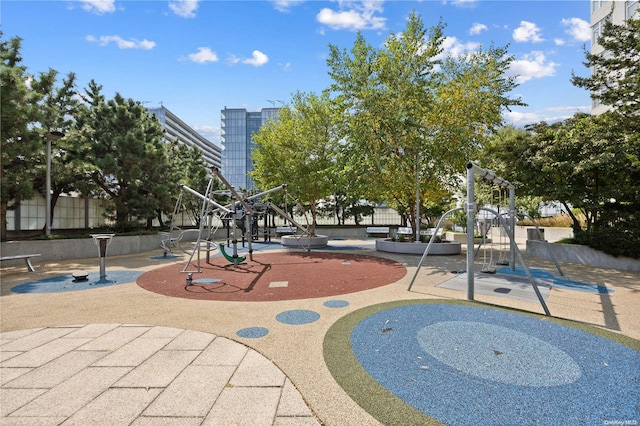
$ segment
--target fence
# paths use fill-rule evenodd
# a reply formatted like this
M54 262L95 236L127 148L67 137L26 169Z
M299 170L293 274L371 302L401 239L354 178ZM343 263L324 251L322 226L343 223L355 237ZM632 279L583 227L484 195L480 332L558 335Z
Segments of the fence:
M108 224L103 214L106 204L105 200L62 195L58 200L53 212L52 229L87 229L104 227ZM44 229L46 219L46 200L42 197L38 196L30 200L23 200L18 208L7 212L7 231L28 231Z
M58 199L53 213L52 230L66 230L99 228L109 226L109 221L103 216L107 204L106 200L63 195ZM7 231L35 231L44 229L46 213L46 200L42 197L38 196L33 199L21 202L19 208L7 212ZM373 216L364 216L360 225L402 225L401 216L394 210L387 207L375 207ZM179 226L193 226L194 222L188 214L181 211L175 219L175 223ZM329 217L317 217L317 225L338 225L338 219L333 215ZM294 215L293 219L304 225L311 220L309 215ZM276 227L285 224L285 220L276 215L275 222ZM349 217L344 225L355 225L354 219ZM154 219L154 226L159 226L158 222Z

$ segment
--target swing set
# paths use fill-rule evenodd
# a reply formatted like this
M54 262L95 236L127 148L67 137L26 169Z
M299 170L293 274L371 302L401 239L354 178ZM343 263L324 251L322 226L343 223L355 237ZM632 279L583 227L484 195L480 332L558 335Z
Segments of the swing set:
M509 182L499 177L491 170L481 168L471 162L467 162L467 198L465 206L452 209L442 215L418 265L408 288L410 291L434 241L435 236L446 218L451 214L457 211L466 211L467 221L467 250L466 254L467 300L474 300L475 259L484 245L483 260L481 273L496 273L496 265L508 265L511 271L515 271L515 261L516 255L520 263L524 268L525 272L546 315L551 315L537 283L516 244L514 238L514 232L516 223L515 200L515 186ZM498 198L498 210L488 207L478 207L475 198L475 183L477 177L483 182L489 184L500 191ZM497 262L493 262L493 244L492 232L493 228L499 228L500 252ZM481 241L478 248L474 251L474 233L476 222L480 223ZM503 236L507 237L509 245L508 258L502 254ZM551 257L560 275L563 276L563 272L549 247L547 246ZM505 205L508 192L509 207L507 211L501 212L500 205ZM483 211L489 213L484 220L477 220L478 213ZM540 230L533 220L537 232L542 235ZM487 250L487 243L489 239L491 245ZM531 219L530 216L520 214Z

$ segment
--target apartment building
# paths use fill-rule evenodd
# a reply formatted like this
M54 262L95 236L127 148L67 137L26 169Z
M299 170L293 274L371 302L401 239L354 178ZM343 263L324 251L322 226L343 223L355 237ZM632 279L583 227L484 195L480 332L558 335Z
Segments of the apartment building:
M591 42L591 54L607 54L601 46L597 44L597 38L601 35L604 24L608 18L615 24L622 24L638 13L640 1L636 0L631 1L627 0L623 1L617 0L591 0L591 31L592 35ZM602 104L597 100L592 100L592 114L597 115L602 113L608 110L608 106Z
M208 165L213 167L222 168L222 148L209 141L196 131L189 126L164 106L157 108L147 108L151 114L155 115L165 130L165 138L172 140L177 140L190 146L197 146L202 152L204 158Z

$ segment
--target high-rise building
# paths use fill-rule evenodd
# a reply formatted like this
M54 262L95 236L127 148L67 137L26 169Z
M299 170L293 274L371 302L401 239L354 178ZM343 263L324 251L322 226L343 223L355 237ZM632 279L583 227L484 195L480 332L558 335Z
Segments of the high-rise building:
M612 23L619 25L624 23L638 12L640 2L636 0L631 1L627 0L623 1L615 0L591 0L591 54L605 55L609 54L601 46L597 44L597 40L601 34L606 20L610 19ZM592 100L592 114L597 115L606 111L610 108L605 105L601 104L599 100Z
M254 182L248 174L253 168L252 152L254 147L253 136L261 127L270 121L278 119L279 108L264 108L257 112L250 112L242 108L226 108L221 111L221 141L223 149L222 173L225 179L236 189L255 189Z
M207 139L190 127L165 107L163 106L157 108L147 108L151 114L155 115L165 130L165 138L172 140L177 140L189 146L195 146L202 151L203 157L209 166L221 168L222 164L222 149Z

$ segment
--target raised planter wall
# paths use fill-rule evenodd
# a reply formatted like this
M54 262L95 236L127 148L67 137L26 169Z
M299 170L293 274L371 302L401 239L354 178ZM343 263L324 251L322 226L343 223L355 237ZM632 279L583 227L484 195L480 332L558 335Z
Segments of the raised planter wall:
M528 240L526 243L526 253L534 257L548 260L552 260L549 250L551 250L556 259L560 262L574 263L598 267L630 271L640 272L640 260L624 257L615 257L582 245L545 243L541 241Z
M376 250L386 252L409 254L416 254L423 255L429 243L403 242L405 243L388 240L377 239L376 242ZM449 242L447 243L433 243L430 249L428 255L453 255L461 253L461 242Z
M325 247L328 243L328 237L324 235L317 235L312 237L306 236L284 236L281 238L281 242L284 247L313 248Z
M463 233L445 232L444 237L447 240L451 241L455 241L465 245L466 247L467 241L467 234ZM474 244L478 244L482 242L482 238L474 238ZM491 238L486 238L484 243L490 243L492 242Z
M99 257L98 248L94 243L92 238L76 239L40 240L1 242L0 247L2 256L25 254L42 254L37 258L33 258L34 262L38 262ZM125 255L149 251L156 249L161 253L159 235L143 235L141 236L117 236L113 238L107 249L107 257L112 256Z

